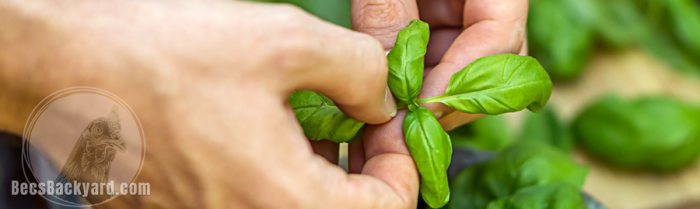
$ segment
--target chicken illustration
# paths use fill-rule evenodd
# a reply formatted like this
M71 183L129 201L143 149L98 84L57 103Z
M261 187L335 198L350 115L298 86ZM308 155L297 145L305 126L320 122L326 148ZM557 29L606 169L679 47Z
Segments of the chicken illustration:
M93 184L108 183L109 179L110 166L116 155L116 151L124 152L126 149L126 144L121 135L121 127L118 110L117 106L114 106L107 117L101 117L91 121L82 133L73 148L68 158L55 182L65 183L77 181L82 184L86 183ZM101 195L88 193L87 199L93 202L98 203L110 198L112 196L105 193ZM62 198L66 196L58 196Z

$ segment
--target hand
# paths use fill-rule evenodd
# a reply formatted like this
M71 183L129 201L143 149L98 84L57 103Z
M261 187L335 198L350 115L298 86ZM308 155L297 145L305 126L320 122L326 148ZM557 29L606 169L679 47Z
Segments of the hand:
M193 208L214 207L241 208L415 208L418 185L418 175L409 154L393 152L394 147L377 140L374 147L387 152L372 152L365 162L362 175L349 174L314 154L286 100L294 90L307 89L321 92L333 99L347 115L362 121L377 125L389 121L396 108L386 87L387 63L381 44L372 37L326 23L294 7L244 2L222 1L149 1L5 0L0 6L0 24L9 35L0 35L0 63L4 64L0 73L0 116L0 128L19 133L32 108L46 95L66 87L93 86L107 90L119 96L130 105L142 122L148 146L142 172L136 182L150 182L151 196L121 196L102 206L125 207ZM62 166L57 152L47 148L46 153ZM87 117L73 113L67 114L73 118Z
M526 54L526 24L528 0L506 0L502 1L472 0L353 0L352 5L352 21L353 29L373 36L379 40L387 51L393 48L397 33L413 19L421 19L430 25L431 35L425 60L426 70L421 93L418 98L441 96L447 88L451 76L478 58L503 53ZM365 160L363 156L377 152L382 153L389 150L370 146L379 142L387 146L393 147L404 154L409 153L405 145L402 128L405 111L401 111L389 123L373 126L367 126L364 130L364 140L358 140L350 145L350 158L349 166L351 172L358 172L363 168ZM448 131L465 123L478 119L481 115L461 113L441 103L423 105L436 115L444 130Z

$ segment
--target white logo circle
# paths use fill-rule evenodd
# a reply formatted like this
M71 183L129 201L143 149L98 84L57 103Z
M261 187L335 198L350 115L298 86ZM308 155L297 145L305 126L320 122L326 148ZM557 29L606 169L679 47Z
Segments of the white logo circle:
M43 99L33 110L25 124L23 135L22 154L23 170L27 182L31 182L29 174L36 180L41 196L47 200L60 205L76 207L99 205L124 194L121 189L121 185L134 184L141 170L144 161L146 144L143 129L138 118L131 108L122 99L107 91L92 87L73 87L60 90ZM92 204L76 200L75 195L89 199ZM54 164L46 166L47 159Z

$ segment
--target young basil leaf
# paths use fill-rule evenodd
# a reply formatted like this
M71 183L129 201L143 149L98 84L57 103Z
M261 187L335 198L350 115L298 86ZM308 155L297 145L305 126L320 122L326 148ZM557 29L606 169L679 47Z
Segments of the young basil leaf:
M558 182L569 185L578 190L583 186L587 172L587 168L574 162L565 154L545 144L535 141L533 142L517 142L499 153L494 159L468 168L462 171L450 181L450 185L452 198L446 207L456 209L477 209L486 208L490 202L515 195L521 188L537 185L545 185Z
M439 208L445 205L449 201L450 195L450 191L448 185L447 169L450 163L452 151L451 143L448 135L443 130L431 111L424 107L418 107L417 109L408 112L403 123L403 130L405 134L406 143L421 175L420 189L422 197L429 206L435 208Z
M650 169L660 171L673 171L691 164L696 161L700 153L700 108L682 102L677 100L663 97L646 97L633 101L626 101L614 96L609 96L600 100L582 112L573 123L573 130L577 141L590 153L610 163L624 168L635 169Z
M499 151L505 148L513 141L508 132L504 130L507 126L505 119L501 116L497 116L487 115L480 119L463 125L447 132L452 142L453 147L462 147L480 150Z
M426 53L429 36L429 28L427 23L416 19L411 21L408 26L402 29L398 34L394 47L387 56L389 67L388 84L395 98L409 105L418 95L422 86L424 62L423 58Z
M310 91L297 91L290 97L289 101L299 122L303 129L305 134L309 140L317 140L326 139L337 143L346 142L354 139L358 132L363 127L364 123L355 120L343 114L335 104L329 99L321 94Z
M588 209L579 190L575 187L570 185L557 182L543 185L536 185L522 188L518 190L511 196L493 201L488 204L487 209L500 209L504 208L517 209L527 209L531 208L548 209Z
M462 112L469 113L479 113L492 115L518 111L526 108L534 112L539 112L544 106L550 97L552 89L552 83L547 73L533 57L510 54L500 54L480 58L452 76L445 94L438 97L416 100L420 103L441 102Z
M557 148L568 154L573 148L573 139L568 128L562 124L554 111L550 108L545 108L539 113L529 113L522 128L520 139L522 141L539 141Z

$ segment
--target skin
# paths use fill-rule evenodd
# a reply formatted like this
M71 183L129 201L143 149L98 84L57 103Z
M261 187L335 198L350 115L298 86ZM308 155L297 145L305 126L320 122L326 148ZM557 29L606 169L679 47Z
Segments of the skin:
M432 26L456 37L454 43L447 38L431 41L426 63L437 63L426 75L421 98L440 95L446 88L450 75L478 57L499 53L523 51L526 1L503 1L496 4L486 0L472 0L463 5L464 11L433 12L421 2L401 1L353 1L353 27L358 33L325 22L291 6L220 0L118 1L58 0L0 0L0 79L0 130L20 134L31 111L43 98L56 91L72 86L93 86L114 93L130 105L141 121L148 145L143 168L136 182L150 182L151 196L121 196L100 207L275 208L415 208L418 191L418 173L404 142L401 127L405 111L396 112L394 102L386 87L387 66L384 51L391 48L399 30L420 14ZM351 117L370 124L382 124L367 127L361 139L351 145L350 175L332 163L337 162L337 146L324 141L311 143L306 140L286 100L293 90L314 90L329 96ZM445 121L450 121L450 110L440 106L427 106ZM67 120L93 120L79 112L66 112ZM51 149L45 149L46 154L57 162L66 157ZM456 117L454 124L472 120L474 116ZM37 147L49 147L66 142L50 141ZM314 150L331 161L314 154Z
M421 93L418 98L426 98L440 96L446 91L451 76L475 60L481 57L505 53L527 55L526 33L525 28L527 19L528 0L504 0L500 1L478 0L445 0L441 1L429 0L354 0L352 6L353 29L372 35L380 41L386 50L393 48L398 32L413 19L421 19L431 26L431 35L425 60L426 68ZM379 153L392 153L410 155L405 143L402 125L406 110L400 110L396 117L384 124L366 126L362 140L358 140L349 145L349 167L351 173L361 173L367 160ZM423 105L432 111L439 120L445 132L481 117L484 115L463 113L440 103L432 103ZM337 156L336 150L317 150L322 156Z

